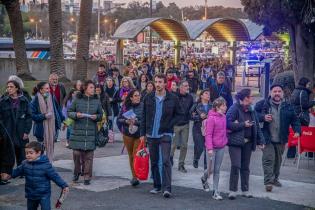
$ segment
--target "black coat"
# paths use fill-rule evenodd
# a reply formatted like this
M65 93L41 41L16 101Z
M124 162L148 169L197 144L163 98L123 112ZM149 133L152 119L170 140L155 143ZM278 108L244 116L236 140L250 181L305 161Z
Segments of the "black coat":
M307 117L309 113L309 109L313 107L315 105L315 101L310 101L310 99L311 91L305 87L299 86L293 90L291 97L291 103L293 104L295 113L297 114L297 117L301 112L305 112L306 114ZM308 119L308 123L310 120L311 119ZM307 126L309 125L304 125Z
M19 98L19 105L16 111L13 110L12 106L11 99L9 96L5 96L0 102L0 115L3 120L3 123L9 134L15 146L22 147L24 147L27 142L28 144L28 140L23 140L23 135L25 134L29 134L31 130L32 126L32 117L28 99L24 96L22 94Z
M190 115L190 110L192 107L194 103L193 100L193 96L192 98L191 94L187 94L183 95L179 93L177 93L178 99L179 97L179 102L183 112L183 114L180 118L180 120L175 124L180 126L183 125L188 124L191 118Z
M232 93L231 95L231 90L226 83L224 83L221 85L220 86L214 81L213 83L209 85L210 95L210 99L212 103L213 101L221 96L222 97L225 99L227 104L226 104L228 109L232 106L233 102Z
M228 145L231 146L242 146L245 144L244 139L245 121L245 117L243 111L242 112L243 107L237 102L231 106L226 115L227 119L228 139ZM255 110L248 110L251 112L251 116L253 120L255 122L252 127L252 132L253 136L252 141L252 149L255 150L257 144L260 145L264 145L265 143L264 137L259 126L259 121L256 113Z
M105 93L103 93L99 96L102 108L105 113L107 118L110 116L112 116L112 111L111 104L110 104L108 95Z
M191 78L187 77L186 79L189 84L189 89L191 93L195 93L196 94L198 90L199 85L199 81L198 77L195 77L195 76Z
M291 99L291 103L293 104L295 109L298 115L301 110L301 106L303 111L307 111L315 105L315 101L310 101L310 99L311 91L305 87L299 86L297 88L296 87L292 93ZM300 93L301 95L301 102L303 103L300 103ZM301 93L302 91L302 95Z
M110 98L113 100L110 103L111 107L113 111L113 115L116 116L118 115L119 111L119 104L121 101L120 97L119 96L119 89L114 86L111 88L109 88L105 87L105 94L107 94L108 98Z
M194 122L192 130L193 136L195 138L204 138L201 131L202 123L203 119L201 118L200 114L203 113L207 115L208 115L209 110L211 110L212 106L211 102L210 104L209 102L208 106L206 110L205 108L201 102L196 102L192 107L190 111L191 118Z
M135 138L139 138L140 136L140 125L142 116L143 108L143 103L140 103L140 104L127 108L124 105L121 109L119 114L117 118L117 124L118 128L120 128L122 133L127 136ZM127 118L124 117L123 114L132 109L136 115L136 121L135 126L138 126L138 131L133 134L132 135L129 131L129 126L126 122Z
M194 124L199 125L201 127L203 119L201 118L200 114L203 113L207 115L208 115L208 113L212 107L212 105L210 102L208 105L208 109L205 109L205 108L201 102L196 102L193 106L190 111L191 118L194 122Z
M174 128L173 130L175 124L180 120L180 117L183 113L180 106L178 97L175 95L167 91L163 103L162 118L161 116L160 126L158 134L169 133L173 133ZM140 127L140 134L141 136L150 135L152 134L155 114L156 110L156 103L155 92L149 93L151 94L146 95L143 101L144 106L143 111L142 121Z
M11 174L13 168L15 163L15 152L13 143L9 135L9 134L5 128L5 127L2 122L2 119L0 119L0 173L4 173Z
M288 142L289 128L291 125L295 133L296 132L301 133L301 128L300 123L294 111L294 109L292 105L286 102L282 102L279 107L280 111L280 117L279 138L281 143L284 144ZM270 113L271 106L270 103L269 99L265 100L265 99L256 103L255 108L258 117L260 122L263 123L262 131L267 145L271 143L271 136L269 127L270 123L264 121L264 117L265 115Z

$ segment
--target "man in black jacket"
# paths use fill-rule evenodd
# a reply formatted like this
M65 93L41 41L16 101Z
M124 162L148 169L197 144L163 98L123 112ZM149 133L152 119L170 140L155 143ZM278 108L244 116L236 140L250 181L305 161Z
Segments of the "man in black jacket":
M152 194L156 194L163 190L163 196L168 199L171 195L171 173L172 173L170 157L171 145L174 125L178 122L182 114L180 104L177 96L166 91L166 87L167 83L165 75L161 74L155 74L154 80L156 91L145 96L143 103L144 104L143 115L140 125L140 138L143 142L146 136L148 140L150 153L151 167L154 183L154 189L150 191ZM161 148L163 166L162 185L161 182L161 177L158 166L159 156L159 148Z
M180 119L176 124L174 128L174 131L175 135L173 141L171 153L171 161L173 165L173 158L176 148L177 145L181 146L180 147L180 152L178 169L180 172L187 173L187 171L184 166L185 164L185 160L187 152L187 147L189 135L190 108L191 109L193 105L193 98L189 93L189 85L187 81L181 81L179 87L179 93L177 94L179 99L179 102L181 106L183 113L183 114Z
M265 188L267 192L271 192L273 187L274 186L281 187L282 185L279 181L280 169L282 158L286 143L288 142L289 128L291 125L295 133L294 137L298 137L300 135L301 131L300 123L294 111L294 107L288 103L283 100L283 88L279 85L271 86L270 98L262 100L257 103L255 107L259 120L263 126L262 130L266 143L265 149L263 151L263 155L262 159L264 174L264 180Z
M193 97L193 98L195 102L197 92L198 90L199 85L199 81L198 76L195 75L195 71L193 70L189 70L187 75L186 79L189 85L189 91Z

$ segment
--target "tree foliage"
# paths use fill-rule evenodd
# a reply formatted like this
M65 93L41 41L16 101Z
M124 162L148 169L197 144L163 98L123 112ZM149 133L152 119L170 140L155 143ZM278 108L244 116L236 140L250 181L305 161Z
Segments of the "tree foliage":
M242 5L244 5L244 10L248 15L251 20L266 27L266 31L278 31L290 25L296 25L297 23L301 23L312 8L309 8L309 4L307 4L313 0L267 0L269 1L263 0L241 0Z

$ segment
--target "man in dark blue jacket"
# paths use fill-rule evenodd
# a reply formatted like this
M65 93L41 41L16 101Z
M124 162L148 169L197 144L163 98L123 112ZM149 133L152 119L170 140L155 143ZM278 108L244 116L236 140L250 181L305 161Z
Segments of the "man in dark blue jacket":
M283 90L282 86L276 84L271 87L270 98L262 100L257 103L255 107L260 123L262 126L262 130L266 143L266 145L263 151L263 156L262 160L264 173L264 181L265 187L267 192L271 192L274 185L275 186L280 187L283 185L279 182L280 168L282 160L282 156L286 145L288 141L289 129L291 125L295 133L294 137L298 137L300 135L301 131L300 123L294 111L294 107L290 104L283 100Z
M154 189L150 191L152 194L156 194L163 190L163 196L168 199L171 195L171 172L172 174L170 157L171 145L174 130L174 126L178 121L182 113L178 98L178 97L173 94L166 91L167 80L164 74L155 74L154 80L156 91L145 96L143 103L144 105L143 110L143 114L140 126L141 141L144 141L145 137L147 137L149 145L151 165L151 170L153 175L154 185ZM158 166L159 156L160 147L161 148L163 167L163 179L161 185L161 177Z
M212 103L213 101L221 96L222 97L226 100L228 109L232 106L233 102L233 100L231 92L231 88L226 77L224 72L223 71L219 71L216 76L216 80L209 84L208 85L210 92L210 99Z

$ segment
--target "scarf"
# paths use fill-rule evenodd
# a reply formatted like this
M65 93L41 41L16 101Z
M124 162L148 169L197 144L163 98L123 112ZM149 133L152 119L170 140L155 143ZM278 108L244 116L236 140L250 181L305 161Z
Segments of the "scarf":
M105 91L111 99L114 95L115 91L115 87L114 84L112 88L106 87Z
M120 91L120 94L119 95L121 99L123 97L121 96L128 95L128 93L129 93L131 89L130 88L122 87Z
M44 133L44 144L46 152L46 154L48 158L51 163L53 162L54 146L54 141L56 132L55 127L55 115L53 107L53 99L51 93L46 99L39 93L37 93L37 95L39 103L39 107L42 114L52 113L52 117L50 119L46 119L43 121Z

